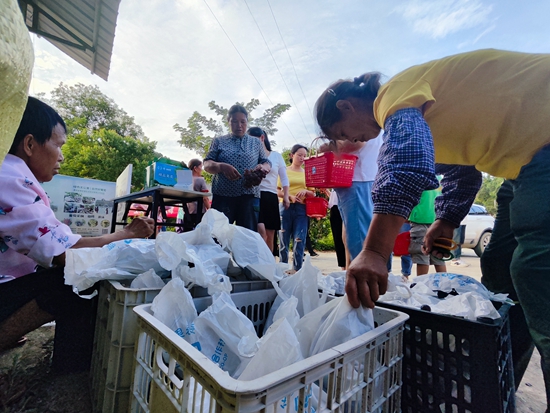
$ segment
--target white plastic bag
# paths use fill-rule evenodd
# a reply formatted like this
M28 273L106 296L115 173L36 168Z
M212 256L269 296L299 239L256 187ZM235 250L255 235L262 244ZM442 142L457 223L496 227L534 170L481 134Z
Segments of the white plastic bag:
M311 264L309 255L305 260L301 269L294 274L283 279L279 283L279 289L277 289L278 295L273 304L265 324L264 331L266 331L273 322L273 318L275 313L283 302L292 296L297 297L298 301L296 308L301 318L302 317L318 307L326 301L326 296L319 297L318 288L318 279L319 269L315 267Z
M161 289L165 286L165 282L157 275L153 269L150 270L138 275L130 284L130 288L143 289Z
M321 324L326 320L332 310L337 306L338 302L337 300L332 300L328 302L307 314L299 320L295 327L295 332L299 342L302 354L306 358L311 355L310 350L311 350L313 341Z
M461 317L474 321L481 318L499 319L500 315L491 301L498 301L513 304L511 300L507 298L507 294L494 294L476 280L468 276L446 273L436 273L423 275L415 278L413 283L403 282L399 276L390 276L388 282L388 292L380 297L379 301L410 307L422 309L436 313Z
M281 279L284 274L277 270L275 259L272 253L260 235L256 232L240 226L230 224L227 218L223 213L210 208L204 215L201 222L198 227L208 227L211 233L226 250L230 252L234 260L241 268L245 268L250 271L246 273L253 279L263 278L273 282Z
M258 339L252 322L236 308L228 293L224 292L213 296L213 303L195 319L195 329L198 340L196 347L223 370L228 372L233 377L238 377L258 350Z
M253 380L285 367L303 359L297 338L292 327L285 318L281 318L272 325L265 334L258 342L258 350L239 377L240 380Z
M133 279L139 274L152 269L158 274L162 275L168 272L159 264L155 250L155 240L133 239L128 239L111 243L100 248L90 248L68 249L66 253L66 263L64 271L66 284L71 285L77 291L82 291L94 285L97 281L106 279L115 280Z
M324 321L321 323L311 344L310 355L314 355L364 334L374 329L374 321L372 309L366 308L361 306L357 309L352 307L346 295L345 296L334 299L338 303L330 312Z
M172 277L179 276L188 284L195 284L207 288L210 295L222 291L231 291L230 279L223 273L227 270L230 259L229 254L222 249L220 245L216 244L207 228L203 228L181 234L166 231L158 235L155 248L159 261L164 268L172 271Z
M296 326L300 319L300 316L297 310L298 299L292 295L289 299L283 301L276 311L273 317L273 325L279 320L285 318L292 328ZM267 330L269 331L269 327Z
M344 291L346 275L346 271L339 271L324 275L321 273L318 274L318 286L320 290L326 291L330 294L339 296L344 295L345 291Z
M178 278L174 278L169 282L166 285L154 299L152 303L151 308L154 316L188 342L194 345L197 340L195 334L193 323L197 317L197 312L191 295L185 286L182 280Z

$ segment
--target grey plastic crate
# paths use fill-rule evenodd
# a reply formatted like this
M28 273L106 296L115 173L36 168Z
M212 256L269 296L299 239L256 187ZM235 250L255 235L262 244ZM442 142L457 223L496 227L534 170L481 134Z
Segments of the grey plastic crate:
M100 285L94 342L94 352L92 356L91 375L92 401L94 412L99 413L128 413L134 362L134 350L138 330L136 313L132 310L135 306L152 303L153 299L159 294L160 289L135 289L125 286L122 282L114 281L102 281ZM272 284L268 281L238 281L232 282L233 292L243 292L260 290L272 288ZM200 297L210 298L207 293L207 289L196 286L190 289L191 295L201 301Z

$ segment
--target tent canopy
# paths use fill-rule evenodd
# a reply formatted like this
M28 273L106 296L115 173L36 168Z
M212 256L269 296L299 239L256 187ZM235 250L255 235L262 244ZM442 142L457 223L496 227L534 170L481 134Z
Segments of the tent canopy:
M25 18L25 22L30 31L46 39L62 51L95 74L106 80L108 79L119 5L121 0L19 0L19 4Z

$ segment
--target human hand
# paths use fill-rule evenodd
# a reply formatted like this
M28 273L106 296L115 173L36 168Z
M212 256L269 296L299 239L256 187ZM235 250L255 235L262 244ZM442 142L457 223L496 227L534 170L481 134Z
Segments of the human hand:
M307 190L300 190L295 196L296 202L303 203L309 191Z
M452 240L455 227L451 222L442 219L438 219L431 225L425 235L422 247L422 252L427 255L434 251L434 256L440 259L446 258L451 255L448 253L443 253L433 248L433 244L435 240L442 238Z
M141 238L148 237L153 234L155 227L155 223L153 219L144 217L135 217L131 223L125 226L124 231L129 235L125 238Z
M258 186L268 173L258 165L254 170L245 169L244 174L244 188L251 188L254 186Z
M287 195L283 197L283 205L285 209L288 209L290 205L290 196Z
M229 164L225 163L220 163L220 169L221 173L223 173L226 178L230 180L236 180L241 178L241 175L236 168Z
M345 289L349 302L355 309L362 305L369 308L373 308L380 295L385 293L387 289L388 272L387 267L387 260L381 255L375 252L368 250L362 250L360 254L352 261L347 271Z

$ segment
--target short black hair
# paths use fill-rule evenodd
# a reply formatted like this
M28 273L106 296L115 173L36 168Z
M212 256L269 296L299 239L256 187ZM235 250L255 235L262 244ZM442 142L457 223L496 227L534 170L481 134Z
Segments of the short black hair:
M36 98L29 96L23 116L11 147L9 151L10 154L15 154L19 145L27 135L31 134L38 143L43 145L51 138L53 130L60 123L66 133L66 127L65 123L59 114L50 106Z
M199 159L194 158L190 160L188 164L188 169L192 170L196 167L200 166L202 163L203 162Z
M248 113L245 107L241 105L236 104L232 106L231 106L228 112L227 118L228 122L229 122L233 114L234 115L236 113L243 113L247 119L248 121Z

